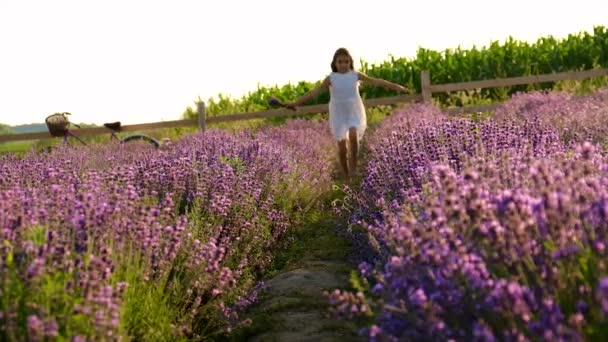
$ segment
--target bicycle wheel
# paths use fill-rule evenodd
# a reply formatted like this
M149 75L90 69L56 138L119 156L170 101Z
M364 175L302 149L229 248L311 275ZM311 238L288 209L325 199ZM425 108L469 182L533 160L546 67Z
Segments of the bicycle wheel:
M160 147L160 143L155 139L147 135L143 134L133 134L126 137L121 140L121 143L126 143L139 141L143 141L148 143L152 145L156 148Z

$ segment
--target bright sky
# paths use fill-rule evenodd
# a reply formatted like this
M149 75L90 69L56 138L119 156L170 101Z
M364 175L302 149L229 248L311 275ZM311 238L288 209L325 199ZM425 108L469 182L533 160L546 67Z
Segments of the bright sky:
M258 86L317 80L328 73L330 60L336 48L346 46L357 60L361 58L369 62L381 62L390 55L411 57L418 47L438 49L487 45L492 39L502 41L510 35L521 40L533 40L543 35L563 36L580 31L591 31L594 25L608 26L608 0L553 1L539 0L484 1L480 0L445 0L423 1L385 0L364 1L342 0L312 0L300 1L278 0L145 0L0 0L0 123L15 124L42 122L46 116L58 111L70 111L74 122L100 123L119 120L127 124L179 119L184 110L200 96L203 100L221 93L239 97Z

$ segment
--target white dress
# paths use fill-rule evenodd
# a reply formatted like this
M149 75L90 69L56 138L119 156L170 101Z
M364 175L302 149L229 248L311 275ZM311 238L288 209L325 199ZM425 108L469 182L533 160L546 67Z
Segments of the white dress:
M349 129L354 126L357 130L357 139L360 140L367 127L365 108L359 93L359 86L358 73L353 71L344 74L336 72L332 72L329 76L330 80L329 122L331 131L335 139L339 141L347 138Z

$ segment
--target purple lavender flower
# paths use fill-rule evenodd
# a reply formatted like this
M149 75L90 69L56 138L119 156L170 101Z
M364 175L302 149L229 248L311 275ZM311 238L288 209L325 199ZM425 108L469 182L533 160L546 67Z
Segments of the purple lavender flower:
M604 315L608 315L608 277L604 277L599 280L598 285L597 294L601 309Z
M608 230L608 160L600 145L608 132L604 117L608 97L601 95L582 97L559 94L533 94L516 97L502 107L494 118L479 122L447 117L431 106L418 105L396 113L383 123L369 139L370 158L360 188L345 188L349 200L340 212L349 216L349 224L362 227L349 235L361 253L360 258L371 266L359 267L373 285L367 300L377 314L374 323L388 340L516 340L525 339L578 340L598 338L583 327L601 324L599 318L588 313L600 310L608 312L608 292L603 290L603 283L589 284L592 274L605 274L603 258ZM340 293L341 298L349 298L348 293ZM590 288L596 288L595 299Z
M79 336L56 336L65 339L106 339L115 337L122 322L121 312L132 291L142 291L149 287L125 283L126 279L136 279L165 290L168 302L180 309L187 307L183 316L170 318L181 323L175 330L193 336L202 332L201 314L215 310L223 300L231 320L216 319L218 327L205 327L208 331L241 325L241 315L253 299L246 291L256 291L250 276L263 274L272 261L272 255L266 252L283 244L294 213L315 200L315 190L329 186L331 178L333 139L322 123L295 120L282 127L269 127L250 132L229 133L217 129L187 136L153 151L135 146L96 145L76 148L58 147L51 156L31 153L22 158L0 155L0 242L0 273L9 275L6 268L14 266L28 293L39 291L39 287L50 279L67 279L62 285L67 303L59 302L48 307L32 298L13 298L8 302L9 312L2 312L7 325L15 330L20 323L15 312L31 314L29 325L32 335L52 337L70 332ZM70 325L65 310L70 310L89 327L80 331L58 328ZM125 277L125 270L141 269L141 276ZM12 266L4 263L10 256ZM127 265L135 260L138 266Z

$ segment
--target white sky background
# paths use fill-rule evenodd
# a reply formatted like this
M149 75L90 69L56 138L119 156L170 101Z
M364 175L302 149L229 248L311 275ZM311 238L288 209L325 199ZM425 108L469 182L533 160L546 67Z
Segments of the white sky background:
M119 120L127 124L179 119L187 106L192 106L199 95L204 100L222 93L237 97L256 89L258 82L261 86L318 80L328 73L330 60L336 48L346 46L357 61L361 58L369 62L381 62L391 55L412 57L419 46L439 50L450 48L488 45L491 40L503 41L510 35L519 40L534 40L543 35L562 37L581 31L591 31L594 25L608 26L608 0L551 1L539 0L482 1L470 0L413 1L385 0L364 1L328 0L291 1L287 0L168 0L164 1L106 0L0 0L0 123L15 124L42 122L47 115L60 111L70 111L74 122L100 123Z

